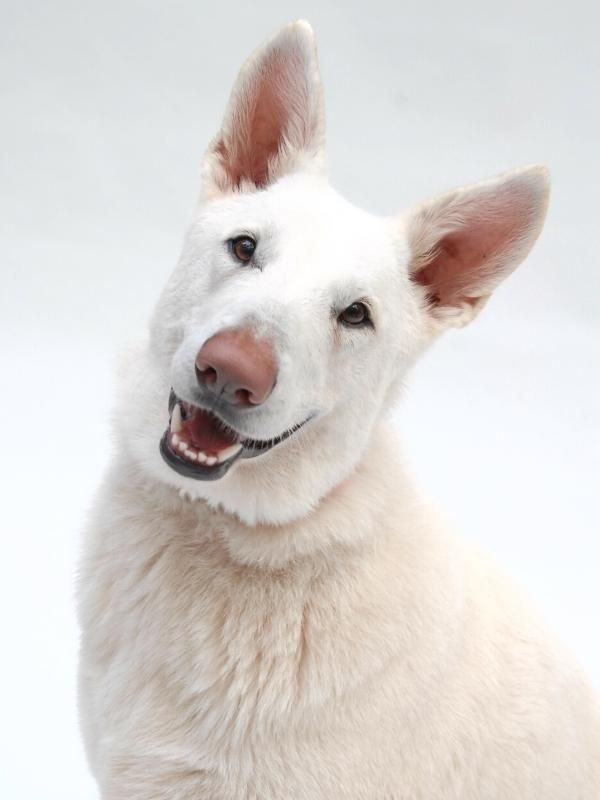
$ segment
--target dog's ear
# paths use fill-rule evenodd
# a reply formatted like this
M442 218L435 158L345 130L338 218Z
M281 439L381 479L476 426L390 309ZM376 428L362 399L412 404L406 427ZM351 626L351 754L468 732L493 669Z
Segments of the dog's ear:
M544 166L531 166L490 180L451 192L419 207L409 214L406 227L411 254L411 278L424 289L428 310L435 320L444 325L461 326L473 319L498 284L517 267L530 250L542 229L549 197L549 172Z
M225 192L262 188L287 173L301 169L323 171L325 128L323 94L319 74L314 34L308 22L298 21L287 26L250 57L242 67L232 91L221 129L209 147L203 163L203 198L208 199Z

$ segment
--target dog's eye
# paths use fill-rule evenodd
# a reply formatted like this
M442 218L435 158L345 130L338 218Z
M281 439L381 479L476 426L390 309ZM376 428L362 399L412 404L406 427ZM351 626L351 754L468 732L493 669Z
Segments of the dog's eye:
M358 327L372 324L369 310L365 303L359 302L355 302L348 306L338 317L338 321L347 326Z
M256 248L256 242L251 236L243 235L233 238L230 242L231 249L235 257L242 263L247 263L251 260Z

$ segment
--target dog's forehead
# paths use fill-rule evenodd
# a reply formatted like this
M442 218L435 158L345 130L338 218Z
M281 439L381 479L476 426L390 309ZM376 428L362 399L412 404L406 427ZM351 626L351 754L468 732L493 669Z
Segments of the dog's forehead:
M342 277L349 278L354 272L359 279L369 273L372 277L392 259L392 243L387 222L354 206L334 190L324 179L308 175L290 175L263 191L235 195L209 206L203 214L203 227L224 239L236 234L247 233L256 235L267 260L277 261L279 270L297 273L300 263L306 276L314 269L318 271L321 281Z

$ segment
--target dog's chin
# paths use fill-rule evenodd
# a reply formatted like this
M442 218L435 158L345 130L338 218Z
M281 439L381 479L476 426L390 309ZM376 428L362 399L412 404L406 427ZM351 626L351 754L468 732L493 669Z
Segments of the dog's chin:
M268 452L286 440L309 421L310 417L284 431L277 436L264 440L253 439L245 436L227 423L215 412L182 400L171 390L168 407L169 413L169 424L160 441L159 447L161 455L168 466L182 476L202 481L212 481L222 479L239 459L257 458Z

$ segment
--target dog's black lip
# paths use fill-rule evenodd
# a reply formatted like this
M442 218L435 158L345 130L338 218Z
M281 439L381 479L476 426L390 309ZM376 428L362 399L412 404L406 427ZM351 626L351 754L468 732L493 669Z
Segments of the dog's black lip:
M315 416L311 414L302 422L283 432L280 436L267 440L241 439L242 449L229 459L219 464L208 466L186 460L173 450L169 442L169 429L168 427L160 441L159 450L166 463L177 472L187 477L202 480L216 480L224 476L235 462L241 458L252 458L263 454L287 439ZM223 415L213 407L208 407L198 403L193 403L200 409L208 411L216 417L226 426L237 433L236 429L225 419ZM169 416L173 414L173 409L180 399L171 387L168 404Z

